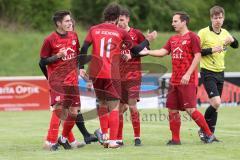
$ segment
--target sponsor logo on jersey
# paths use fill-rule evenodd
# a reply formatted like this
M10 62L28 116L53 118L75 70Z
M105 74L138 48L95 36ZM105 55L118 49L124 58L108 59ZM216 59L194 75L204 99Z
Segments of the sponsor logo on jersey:
M187 40L183 40L182 42L182 46L183 45L187 44Z
M72 40L72 45L76 45L76 40Z

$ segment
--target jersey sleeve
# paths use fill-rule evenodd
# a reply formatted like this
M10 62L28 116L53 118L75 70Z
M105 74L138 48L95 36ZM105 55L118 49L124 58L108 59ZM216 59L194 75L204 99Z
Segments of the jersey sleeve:
M140 30L135 30L137 31L138 43L138 44L145 40L145 37Z
M229 32L225 29L227 36L232 36Z
M47 58L51 56L52 50L51 45L49 39L45 39L42 46L40 53L40 57L43 58Z
M165 45L162 47L168 51L168 54L172 53L171 52L171 42L170 44L171 38L169 38Z
M191 36L191 46L193 54L200 53L201 51L200 40L199 36L194 33L192 33Z

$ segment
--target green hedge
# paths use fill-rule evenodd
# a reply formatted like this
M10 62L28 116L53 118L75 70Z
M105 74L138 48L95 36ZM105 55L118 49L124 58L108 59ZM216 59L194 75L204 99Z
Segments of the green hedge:
M240 30L240 20L239 22L240 12L239 10L240 6L240 0L231 0L231 2L226 0L170 0L146 0L142 1L136 0L89 0L85 2L84 0L72 0L72 12L82 24L89 25L96 24L101 22L102 12L105 6L110 2L114 1L119 3L128 8L131 12L131 22L134 27L144 30L151 29L155 29L161 31L171 31L172 29L171 25L172 13L175 11L185 11L190 15L191 19L190 28L193 30L198 30L203 27L210 24L209 14L209 10L212 6L216 4L220 5L224 7L226 12L226 22L224 27L228 29Z
M5 23L9 23L18 25L19 24L27 28L30 28L35 29L40 31L49 30L53 24L51 20L52 14L57 10L69 8L70 1L68 0L63 0L59 1L53 0L40 0L42 1L34 0L0 0L0 15L1 21L5 21Z
M191 0L146 0L142 1L136 0L40 0L42 1L34 0L0 0L0 22L19 24L25 27L42 31L45 30L49 30L52 25L51 20L51 16L56 10L65 9L70 9L78 23L82 24L86 27L95 24L100 23L102 19L102 12L107 4L113 1L117 2L126 7L131 11L131 25L143 30L151 29L150 30L154 29L160 31L171 31L172 29L171 25L172 13L175 11L185 11L190 14L191 19L190 28L193 30L198 30L210 23L209 16L209 9L215 4L223 6L226 12L225 28L235 30L240 30L240 23L239 19L240 15L240 0Z

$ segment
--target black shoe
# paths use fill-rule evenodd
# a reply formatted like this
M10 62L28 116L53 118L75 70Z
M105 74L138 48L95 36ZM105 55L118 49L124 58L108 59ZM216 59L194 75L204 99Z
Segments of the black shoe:
M198 132L199 137L202 142L205 142L206 136L202 129L201 128Z
M137 138L133 141L135 142L135 146L141 146L142 144L141 145L141 140L138 138Z
M98 140L98 138L93 134L88 135L90 136L84 137L85 144L86 143L87 144L91 144L91 142L97 142Z
M66 139L66 142L64 144L61 140L61 137L59 137L58 140L58 144L62 146L63 146L63 148L67 150L72 149L72 148L68 141Z
M179 142L177 141L169 140L166 145L181 145L181 144L180 140Z
M94 134L97 138L99 143L102 145L103 144L103 140L102 133L100 129L96 129L98 130L95 130Z
M124 145L123 141L117 141L116 143L121 146L125 146Z
M217 139L216 138L214 134L210 135L212 136L206 136L205 139L205 143L211 143L216 142Z
M60 144L56 143L57 144L52 145L50 149L50 151L55 151L59 150L59 148Z

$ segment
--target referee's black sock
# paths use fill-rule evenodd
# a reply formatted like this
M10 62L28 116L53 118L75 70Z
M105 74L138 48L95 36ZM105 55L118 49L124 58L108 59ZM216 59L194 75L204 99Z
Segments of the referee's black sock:
M86 137L90 136L90 134L87 130L85 126L84 120L82 115L80 112L77 116L76 120L76 124L79 130L82 134L85 138Z
M206 109L205 114L204 116L207 123L212 133L213 132L214 134L215 128L215 127L217 119L217 114L216 109L212 106L211 105Z
M212 115L211 120L212 118L211 124L211 128L210 128L213 134L215 131L215 127L217 122L218 112L214 112Z

